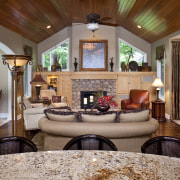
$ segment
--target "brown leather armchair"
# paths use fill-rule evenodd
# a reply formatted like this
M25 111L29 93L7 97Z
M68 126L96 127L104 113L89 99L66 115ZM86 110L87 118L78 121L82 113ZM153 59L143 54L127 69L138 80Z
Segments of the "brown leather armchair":
M130 92L129 99L125 99L121 100L121 108L122 110L126 110L143 109L148 109L150 104L149 101L149 92L147 90L134 89L130 90Z

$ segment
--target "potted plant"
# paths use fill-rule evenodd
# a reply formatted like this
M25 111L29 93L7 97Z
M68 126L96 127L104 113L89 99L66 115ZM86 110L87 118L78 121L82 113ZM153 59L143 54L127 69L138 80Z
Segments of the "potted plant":
M97 100L96 107L99 111L104 112L109 110L110 106L117 107L118 106L116 102L113 100L113 96L107 95L109 96L105 96L101 97Z

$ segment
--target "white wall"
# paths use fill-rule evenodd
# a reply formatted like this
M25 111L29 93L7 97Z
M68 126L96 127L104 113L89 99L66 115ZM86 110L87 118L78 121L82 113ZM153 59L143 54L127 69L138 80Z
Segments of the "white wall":
M134 46L147 54L147 59L148 65L152 66L151 65L151 44L139 37L125 29L121 27L117 27L116 32L117 44L117 48L118 48L118 44L119 42L118 40L119 38L133 45ZM119 49L117 49L117 53L118 53L119 50ZM117 55L118 57L119 55L117 54Z
M38 63L42 65L43 64L42 61L42 53L48 50L53 47L54 47L61 42L68 38L70 38L70 50L71 48L71 27L68 27L64 29L51 36L38 44ZM71 56L69 57L71 60ZM71 55L71 51L70 54Z
M33 49L33 60L36 61L37 57L37 44L29 40L28 40L19 34L16 33L2 26L0 26L0 43L2 43L10 49L7 51L5 51L9 54L8 52L12 52L15 54L24 54L23 47L24 49L24 45L27 45L32 47ZM3 90L4 95L3 99L0 99L1 103L0 101L1 107L3 104L3 108L1 109L0 107L0 116L5 113L10 115L11 103L11 76L7 66L3 65L1 58L0 57L1 62L0 63L0 67L1 65L3 69L4 70L0 71L0 84L2 84L4 81L9 82L4 86L3 84L2 92ZM10 118L10 117L11 116L7 117ZM1 85L0 87L1 90ZM1 46L0 48L1 50Z
M147 60L150 66L151 64L151 44L147 42L135 35L124 29L125 28L100 25L99 29L93 33L87 29L85 24L73 24L72 27L73 28L69 27L62 30L45 40L38 44L38 63L42 64L41 59L42 59L41 54L49 49L54 46L55 46L65 39L70 38L70 46L72 46L70 53L70 71L73 71L74 69L73 65L75 56L78 60L78 64L79 62L79 40L108 40L108 69L110 68L109 66L110 58L113 57L113 59L116 65L114 66L115 70L115 71L119 71L119 67L118 62L119 64L119 60L118 50L119 52L118 43L118 39L120 38L129 43L133 45L144 52L147 53Z
M108 40L108 68L109 70L109 65L110 59L112 56L115 61L116 59L116 46L115 42L116 36L116 29L115 27L100 25L100 28L96 31L93 33L89 30L87 29L85 24L80 25L78 24L73 26L72 27L72 60L74 63L74 58L75 56L78 60L78 64L79 62L79 40Z

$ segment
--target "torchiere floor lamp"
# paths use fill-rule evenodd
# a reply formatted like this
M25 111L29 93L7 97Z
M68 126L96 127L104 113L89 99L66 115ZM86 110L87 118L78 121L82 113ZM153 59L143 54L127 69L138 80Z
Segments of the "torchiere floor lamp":
M12 78L12 136L17 136L18 132L17 117L17 85L19 78L21 81L21 133L23 137L24 135L24 125L23 110L23 106L24 88L24 77L23 79L24 72L27 68L28 63L29 64L32 65L32 57L28 55L2 55L3 64L6 65L7 63L8 68L11 72Z

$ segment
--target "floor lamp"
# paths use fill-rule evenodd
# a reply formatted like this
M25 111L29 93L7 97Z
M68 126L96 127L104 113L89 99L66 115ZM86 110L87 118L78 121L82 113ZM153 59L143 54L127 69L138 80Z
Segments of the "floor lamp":
M32 65L32 57L28 55L2 55L3 64L6 65L7 63L8 68L11 72L12 78L12 107L11 105L12 111L12 136L17 136L18 132L17 117L17 84L20 79L21 81L21 133L23 137L24 135L24 125L23 110L23 106L24 88L24 80L23 78L24 72L27 68L28 63L29 64Z

